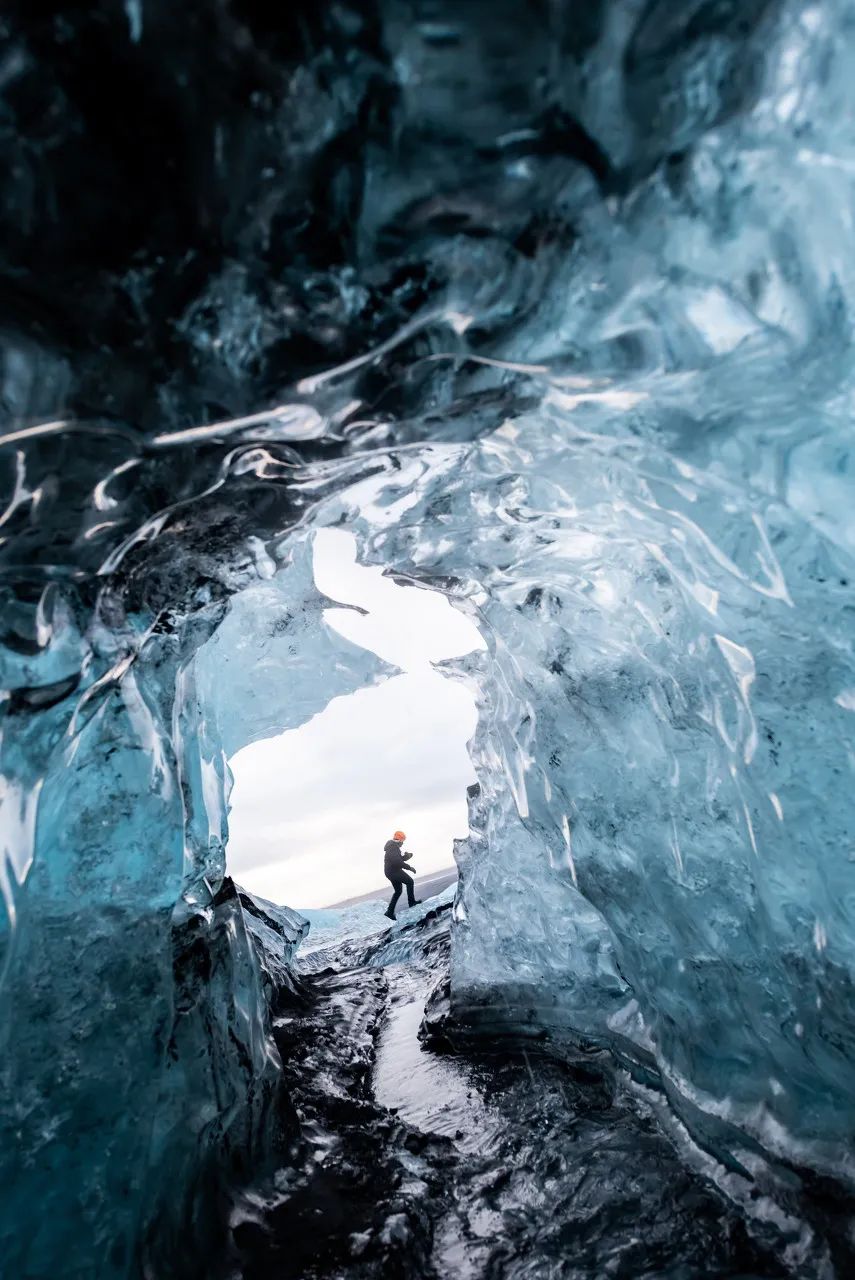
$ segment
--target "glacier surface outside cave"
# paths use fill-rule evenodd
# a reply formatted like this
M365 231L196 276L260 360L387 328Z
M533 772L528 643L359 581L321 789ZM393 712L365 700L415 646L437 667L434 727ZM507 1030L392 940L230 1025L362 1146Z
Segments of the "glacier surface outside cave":
M413 4L389 3L300 14L277 25L250 4L218 6L218 23L201 33L165 4L138 5L130 32L124 15L9 12L0 141L14 179L2 211L3 605L0 1128L3 1205L0 1246L9 1274L128 1275L186 1269L214 1239L231 1187L297 1126L270 1031L263 928L282 938L282 965L304 929L296 916L260 925L225 878L227 753L301 721L389 670L326 626L308 555L312 529L345 522L368 561L419 587L441 590L479 626L487 652L445 666L474 690L481 714L471 753L479 776L452 927L451 1012L466 1027L549 1035L558 1049L606 1044L642 1083L662 1089L693 1138L770 1195L788 1196L800 1169L852 1190L855 1129L855 726L852 322L855 317L855 7L846 0L667 4L662 0L546 6ZM84 87L106 49L116 106L107 114ZM146 129L135 114L157 86ZM93 189L88 165L110 175Z

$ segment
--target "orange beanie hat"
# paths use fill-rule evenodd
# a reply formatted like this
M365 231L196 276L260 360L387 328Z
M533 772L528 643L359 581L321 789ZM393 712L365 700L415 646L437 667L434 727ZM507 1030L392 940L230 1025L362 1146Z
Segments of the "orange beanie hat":
M394 833L393 839L397 842L401 842L405 840L406 836L404 832L399 830Z

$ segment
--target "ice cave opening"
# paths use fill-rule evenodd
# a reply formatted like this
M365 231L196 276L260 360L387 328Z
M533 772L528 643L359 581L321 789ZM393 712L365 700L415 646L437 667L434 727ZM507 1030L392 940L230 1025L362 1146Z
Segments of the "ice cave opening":
M329 601L318 623L343 641L344 653L355 646L386 665L374 683L322 702L322 691L329 687L329 673L320 663L313 675L318 687L318 712L285 732L251 741L230 756L229 841L226 856L229 873L249 891L296 908L326 908L384 887L382 848L396 830L406 825L422 892L445 886L453 867L453 842L468 831L467 791L476 781L467 746L476 729L475 697L465 683L442 671L442 663L484 649L476 627L440 593L399 584L381 568L359 565L355 536L341 529L320 529L313 535L311 549L314 583ZM227 689L233 678L257 680L264 701L269 681L291 687L290 646L276 643L276 612L248 616L239 597L232 605L232 617L200 653L196 663L219 664L209 686ZM253 634L252 653L230 646L233 636ZM245 676L235 673L244 662L251 663Z

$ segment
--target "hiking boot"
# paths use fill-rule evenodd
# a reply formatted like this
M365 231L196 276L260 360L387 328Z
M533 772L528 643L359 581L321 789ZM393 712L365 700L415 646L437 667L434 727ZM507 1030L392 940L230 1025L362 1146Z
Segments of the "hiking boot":
M384 914L388 918L393 921L395 921L396 917L394 913L387 909Z

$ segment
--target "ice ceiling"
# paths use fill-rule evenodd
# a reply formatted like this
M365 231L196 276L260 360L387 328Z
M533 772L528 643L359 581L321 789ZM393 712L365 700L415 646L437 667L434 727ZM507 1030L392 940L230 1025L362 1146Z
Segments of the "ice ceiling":
M250 0L204 0L188 8L152 1L132 6L7 6L0 78L0 144L10 177L0 206L2 358L2 853L0 1119L5 1188L0 1243L11 1274L122 1275L179 1263L213 1233L218 1190L289 1130L259 965L225 867L224 757L256 737L303 723L336 695L386 677L384 665L328 628L306 556L312 529L343 524L357 536L363 560L447 596L478 625L488 650L445 667L474 690L481 714L471 753L479 776L452 935L451 1008L464 1024L549 1034L557 1047L608 1046L637 1078L663 1094L697 1143L774 1189L794 1166L852 1184L855 924L852 419L855 282L855 8L844 1L617 0L613 3L294 5L275 17ZM269 678L257 648L272 637L288 654L288 682ZM239 672L225 690L201 654L226 646Z

